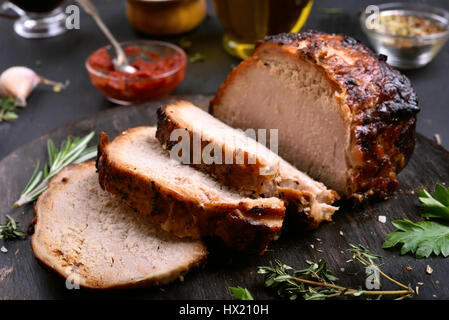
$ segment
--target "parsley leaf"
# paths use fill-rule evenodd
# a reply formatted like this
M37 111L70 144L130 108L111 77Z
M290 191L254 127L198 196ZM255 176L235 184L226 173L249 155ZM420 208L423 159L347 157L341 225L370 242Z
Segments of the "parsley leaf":
M241 300L254 300L254 299L251 294L246 288L236 287L229 287L231 294L234 299Z
M419 190L419 200L424 210L423 217L444 219L449 221L449 188L446 188L438 183L435 188L434 194L435 198L430 195L427 191L423 189Z
M449 256L449 227L433 221L423 221L414 223L406 219L393 221L392 223L398 230L388 234L382 248L390 248L398 245L402 245L400 253L405 254L409 252L415 254L417 258L429 257L433 253L436 255L442 255L445 257Z

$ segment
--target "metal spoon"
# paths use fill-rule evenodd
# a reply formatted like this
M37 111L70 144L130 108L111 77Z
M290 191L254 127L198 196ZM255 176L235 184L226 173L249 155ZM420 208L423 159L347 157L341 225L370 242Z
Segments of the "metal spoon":
M91 16L109 40L114 48L116 53L116 57L113 62L115 69L121 71L129 73L133 73L137 71L137 69L130 65L126 56L123 50L118 42L104 23L100 17L98 12L96 8L93 3L89 0L76 0L79 5Z

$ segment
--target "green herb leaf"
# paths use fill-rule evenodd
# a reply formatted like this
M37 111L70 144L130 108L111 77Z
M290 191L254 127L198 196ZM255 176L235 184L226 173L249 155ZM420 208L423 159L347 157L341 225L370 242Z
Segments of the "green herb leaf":
M366 247L359 245L350 244L350 247L349 251L352 252L352 258L358 260L363 264L367 266L369 265L372 266L376 266L375 262L373 261L381 257L380 256L373 253ZM366 263L365 259L370 263Z
M337 277L333 275L332 271L328 269L327 264L327 262L323 259L319 259L318 263L314 263L310 265L310 267L306 269L296 271L293 273L297 276L302 275L309 275L313 278L322 281L324 281L332 283L339 280L338 279Z
M449 188L446 188L438 183L435 188L434 194L435 198L424 189L419 190L419 200L424 210L423 217L434 218L449 220Z
M264 275L265 279L265 286L271 288L275 289L277 293L280 297L287 297L291 300L295 300L300 295L302 295L306 292L303 283L299 283L295 281L295 277L288 272L294 272L293 268L289 266L284 264L278 260L274 260L274 262L270 261L269 266L262 266L258 267L258 273Z
M417 258L429 257L433 253L436 255L442 255L445 257L449 256L449 227L433 221L423 221L416 223L414 223L406 219L393 221L392 223L398 230L388 234L382 248L391 248L397 245L402 245L400 253L405 254L409 252L415 254Z
M360 296L364 294L364 291L362 290L360 290L358 291L354 293L353 292L353 296L357 296L356 297Z
M234 299L241 300L254 300L254 299L250 293L246 288L236 287L229 287L231 294Z
M10 111L6 112L3 116L3 120L8 121L12 121L18 119L18 117L17 113Z
M298 277L301 275L305 275L322 283L334 284L332 282L338 280L327 267L327 263L324 259L320 259L318 263L312 262L309 268L301 270L295 270L291 267L282 263L278 260L271 262L269 266L262 266L258 268L258 273L265 275L265 286L275 289L279 296L293 300L297 299L300 296L307 300L322 300L332 295L338 295L340 290L324 286L316 288L310 286L306 286Z
M5 121L12 121L17 119L18 118L18 114L16 113L15 100L12 98L0 98L0 122Z
M274 289L279 297L286 298L294 300L300 297L306 300L321 300L350 295L356 297L364 295L368 296L378 294L379 298L382 295L402 295L401 300L404 295L410 296L414 293L412 289L389 277L370 261L380 258L365 247L352 245L350 251L359 258L356 259L365 266L369 266L377 268L380 274L392 282L406 290L382 291L366 291L361 288L355 289L346 288L336 284L333 282L338 280L328 268L325 259L320 259L317 263L306 261L311 267L301 270L296 270L278 260L270 261L269 266L262 266L258 267L258 273L263 275L265 279L265 286L269 288Z
M205 56L203 54L199 53L196 53L190 57L189 60L190 63L203 62L205 60Z
M64 168L66 166L73 163L80 163L96 157L97 153L96 146L89 147L87 146L94 136L94 132L92 132L82 138L74 137L76 138L69 137L61 143L60 149L58 149L51 139L47 143L47 148L49 163L44 166L44 171L40 170L40 164L38 161L32 176L21 194L20 198L14 203L13 207L17 208L24 204L31 202L37 199L40 194L45 191L51 178Z
M339 292L339 290L326 288L322 288L314 289L310 287L307 292L303 293L303 298L306 300L324 300L330 295L331 295L335 294Z
M11 240L12 240L25 237L26 235L24 232L18 229L19 225L19 223L17 222L11 217L7 215L7 221L5 225L0 225L0 239Z

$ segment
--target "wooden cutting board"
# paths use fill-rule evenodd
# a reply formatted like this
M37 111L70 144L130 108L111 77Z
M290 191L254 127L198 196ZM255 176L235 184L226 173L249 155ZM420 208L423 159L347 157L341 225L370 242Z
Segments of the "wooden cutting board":
M393 231L392 220L408 218L413 221L420 221L417 193L418 189L425 188L432 191L436 183L449 183L449 152L438 146L430 140L418 134L415 152L408 165L399 176L400 189L391 199L366 205L362 207L353 207L344 203L332 223L325 223L318 230L310 232L299 232L295 230L286 230L278 241L274 242L263 256L243 256L224 253L220 250L211 250L207 265L188 274L183 282L177 282L162 288L137 289L121 291L69 290L65 288L65 280L40 265L34 257L30 246L29 239L5 242L0 239L0 246L4 245L8 249L7 253L0 253L0 299L49 299L110 297L119 298L173 299L230 299L228 286L240 286L248 288L256 299L275 298L274 294L263 287L263 278L257 274L257 266L266 265L270 260L277 259L298 269L307 267L306 259L316 261L325 257L330 267L340 279L339 284L356 288L364 285L366 276L363 267L356 262L348 262L352 255L347 251L350 243L368 246L374 252L382 256L382 270L397 280L414 288L419 285L419 295L415 295L414 299L449 299L449 279L447 275L449 259L437 257L419 260L410 255L400 256L398 250L385 250L380 248L387 233ZM114 108L97 114L87 119L57 129L19 148L0 162L0 223L4 223L7 213L21 223L23 229L34 217L31 204L15 210L10 207L18 196L32 173L36 161L47 162L46 142L49 138L58 143L68 135L81 136L94 129L98 133L105 130L112 138L129 127L156 124L156 110L160 105L169 103L181 98L206 108L211 97L206 95L172 96L161 101L138 106ZM394 285L382 279L383 289L397 289ZM426 274L426 265L430 265L434 270L431 275ZM387 223L378 222L378 216L387 216ZM407 266L411 267L412 271L407 271Z

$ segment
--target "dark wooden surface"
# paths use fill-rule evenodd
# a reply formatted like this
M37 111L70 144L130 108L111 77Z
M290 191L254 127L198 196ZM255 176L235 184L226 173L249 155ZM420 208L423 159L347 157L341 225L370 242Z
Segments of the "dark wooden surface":
M390 200L368 204L363 208L354 208L345 203L334 217L334 222L323 224L318 230L311 232L299 232L290 228L286 230L278 241L273 243L264 256L248 256L232 255L212 247L205 268L195 270L187 275L184 282L176 282L161 289L155 288L114 291L66 290L64 280L39 264L34 257L28 239L21 241L0 242L10 251L0 254L0 299L110 298L185 299L229 299L228 286L246 286L257 299L268 299L276 297L263 286L263 278L257 274L257 267L275 258L297 268L307 267L305 259L317 261L324 257L340 279L342 284L356 288L365 283L364 269L357 262L345 262L351 258L347 250L349 243L363 244L382 256L383 270L396 279L415 288L419 281L423 283L414 299L449 299L449 279L447 275L449 259L436 257L418 260L411 256L398 256L398 250L382 250L381 246L386 234L393 230L391 220L407 218L413 221L421 221L416 191L422 187L432 191L435 183L449 183L449 153L423 136L418 134L415 152L409 164L399 176L400 189ZM46 161L46 140L51 137L56 143L69 135L82 135L94 129L98 134L102 129L112 136L130 127L141 125L155 125L155 109L162 104L184 98L206 108L210 96L200 95L190 95L179 97L172 97L163 101L140 106L118 108L104 111L86 119L60 128L21 147L0 162L0 186L5 186L0 197L0 221L4 222L7 213L25 225L34 218L32 207L28 205L16 210L8 209L17 197L32 172L36 160ZM387 280L382 280L383 289L395 289ZM433 275L427 275L425 270L427 264L434 269ZM378 215L384 215L388 218L385 224L378 221ZM406 271L407 266L413 267L413 271Z
M0 160L18 147L40 136L63 125L82 119L99 111L111 108L115 106L105 99L91 84L84 66L85 59L96 49L107 44L107 40L93 22L85 13L81 11L80 29L70 31L63 35L55 38L35 40L24 39L13 32L13 21L6 19L0 19L0 71L14 65L24 65L32 68L45 77L56 80L70 80L70 87L57 95L50 88L38 87L28 99L28 107L20 111L20 118L14 122L0 124ZM157 38L177 44L183 36L192 41L191 51L205 54L205 62L188 65L185 79L176 90L176 94L214 93L230 71L240 60L231 57L223 50L221 42L223 30L215 15L211 1L207 0L209 15L197 29L185 35ZM417 128L419 132L432 139L435 133L441 134L444 148L449 149L449 109L448 105L449 95L447 88L449 81L449 44L446 44L434 61L424 68L405 72L412 82L417 92L422 110L419 116ZM368 41L359 26L358 12L369 5L388 2L384 0L316 0L308 20L304 28L313 28L321 31L347 34L369 45ZM119 41L138 39L156 39L135 32L125 18L125 0L94 0L105 22ZM411 2L427 3L449 10L449 0L405 0ZM344 14L323 14L318 8L335 8L342 8ZM74 0L67 0L65 4L70 5ZM38 67L36 61L40 62Z

